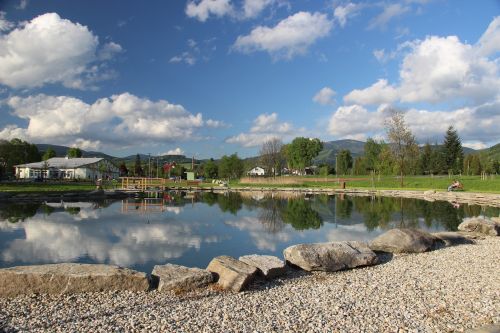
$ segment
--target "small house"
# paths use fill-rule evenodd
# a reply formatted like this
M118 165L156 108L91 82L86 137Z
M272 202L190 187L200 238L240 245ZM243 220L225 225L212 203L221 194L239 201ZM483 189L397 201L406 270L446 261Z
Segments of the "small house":
M99 179L113 179L119 177L119 168L105 158L66 158L55 157L44 161L18 165L15 166L17 179L34 179L38 178L51 179L88 179L92 180Z
M257 167L259 166L252 168L247 174L250 176L264 176L265 174L265 170L261 167Z

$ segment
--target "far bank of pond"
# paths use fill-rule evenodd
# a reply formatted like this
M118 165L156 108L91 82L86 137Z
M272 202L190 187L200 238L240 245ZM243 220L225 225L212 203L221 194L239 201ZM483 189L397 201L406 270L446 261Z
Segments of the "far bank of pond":
M413 227L431 231L455 230L464 218L479 216L500 216L500 208L452 202L376 196L353 196L342 193L317 195L300 192L189 192L167 192L156 198L139 198L87 200L76 199L37 201L0 201L0 267L35 264L66 262L101 263L120 265L142 271L150 271L154 265L168 263L204 268L212 258L221 255L230 255L235 257L252 253L280 256L283 249L293 244L349 240L367 241L394 227Z

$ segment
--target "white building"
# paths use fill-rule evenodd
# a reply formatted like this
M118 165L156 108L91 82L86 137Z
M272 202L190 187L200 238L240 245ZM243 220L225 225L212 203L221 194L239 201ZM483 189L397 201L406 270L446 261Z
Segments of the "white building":
M264 176L265 174L265 170L263 168L259 167L255 167L249 171L248 172L247 174L250 176Z
M20 179L34 179L38 178L51 179L88 179L93 180L98 179L119 178L119 169L109 161L103 158L61 158L55 157L44 161L26 164L16 165L16 177Z

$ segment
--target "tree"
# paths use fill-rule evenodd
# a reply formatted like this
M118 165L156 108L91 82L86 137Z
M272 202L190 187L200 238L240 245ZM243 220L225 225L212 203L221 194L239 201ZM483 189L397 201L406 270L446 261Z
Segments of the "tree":
M267 175L273 175L273 177L280 173L282 168L283 160L281 152L283 144L281 140L277 138L272 138L272 139L265 141L262 146L260 152L260 162L264 168Z
M367 171L373 171L373 170L368 168L367 165L367 159L364 157L359 156L361 157L355 157L353 164L353 173L356 175L366 175L367 173Z
M127 168L125 163L123 162L122 162L119 167L119 175L123 177L129 176L128 175L128 168Z
M206 178L214 179L217 178L218 174L218 167L217 165L212 158L204 164L204 174Z
M0 140L0 179L6 176L10 176L14 174L14 167L15 165L40 161L40 154L36 145L23 141L19 139L15 138L10 141L4 140Z
M347 174L352 167L353 163L353 160L351 154L349 150L342 150L338 153L337 158L337 164L336 162L337 168L337 175L341 174L343 175Z
M221 159L218 170L219 177L223 178L232 179L237 179L242 175L243 171L243 161L238 157L236 153L229 156L224 155Z
M478 154L470 154L465 157L464 162L464 169L467 175L480 175L483 170L481 163L481 160Z
M70 158L81 158L82 156L82 152L80 148L74 147L76 148L69 148L67 152L67 156Z
M421 174L430 174L432 171L431 161L432 157L432 148L430 144L426 143L419 158L419 163L418 167L420 175Z
M383 144L382 147L381 151L379 155L378 162L376 167L379 172L379 174L388 175L393 174L394 170L394 157L392 153L391 149L388 144Z
M44 153L41 159L45 161L51 158L56 157L56 153L50 146Z
M382 144L377 142L371 138L368 138L366 144L365 142L364 149L365 165L366 169L372 171L376 171L377 169L377 165L379 160L379 156L382 150Z
M143 169L141 165L141 159L139 154L136 155L134 171L136 177L139 176L143 176Z
M297 169L303 172L307 166L310 166L312 162L312 159L316 157L323 148L322 142L318 139L313 139L301 137L296 137L286 148L286 156L288 164L291 168Z
M462 172L464 156L463 150L462 146L461 141L456 130L450 125L445 136L443 147L443 152L446 165L446 171L454 173L458 173Z
M400 184L402 188L404 184L404 177L412 163L414 163L418 155L419 150L414 136L406 124L404 118L404 113L394 110L390 119L386 121L387 133L391 146L392 153L394 157L396 165L400 174Z

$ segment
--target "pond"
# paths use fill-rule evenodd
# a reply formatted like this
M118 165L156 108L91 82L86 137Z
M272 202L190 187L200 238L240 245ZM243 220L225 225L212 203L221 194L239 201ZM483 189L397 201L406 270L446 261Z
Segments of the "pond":
M169 263L205 268L212 258L219 255L230 255L234 257L249 254L268 254L282 257L282 251L288 246L301 243L354 240L367 241L394 227L414 227L432 231L455 230L463 218L477 216L499 216L499 209L472 205L458 205L447 202L381 197L365 197L337 195L274 194L250 193L179 193L166 193L160 198L133 198L117 201L79 202L11 203L0 202L0 267L65 262L98 263L114 264L150 273L154 265Z

